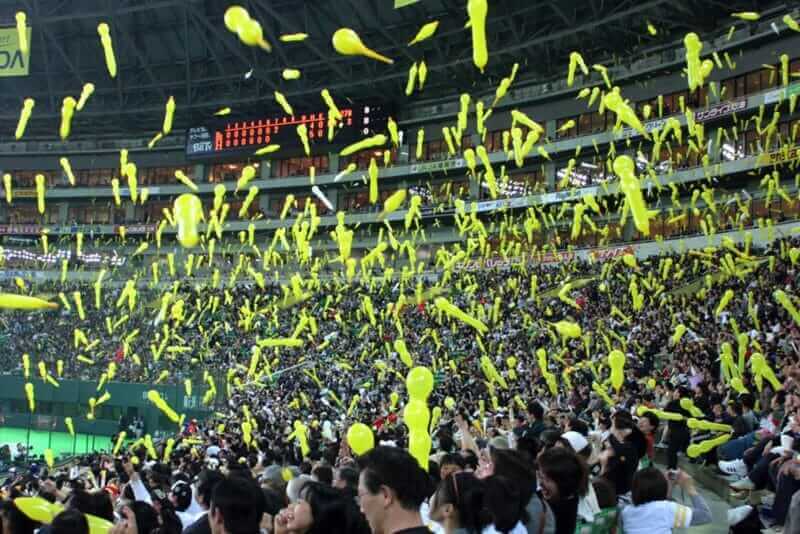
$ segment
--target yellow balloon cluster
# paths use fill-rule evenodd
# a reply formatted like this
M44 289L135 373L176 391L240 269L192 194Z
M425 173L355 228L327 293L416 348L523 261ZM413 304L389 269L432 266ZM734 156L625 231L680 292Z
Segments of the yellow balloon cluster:
M259 22L251 18L247 10L240 6L235 5L229 7L226 11L224 17L224 22L227 29L232 33L236 33L242 43L253 48L257 46L267 51L271 51L271 45L263 38L263 29Z
M418 366L410 370L406 379L406 386L410 399L403 412L403 419L409 430L409 451L423 469L428 470L428 461L432 443L429 431L430 412L426 402L433 389L433 375L427 367Z

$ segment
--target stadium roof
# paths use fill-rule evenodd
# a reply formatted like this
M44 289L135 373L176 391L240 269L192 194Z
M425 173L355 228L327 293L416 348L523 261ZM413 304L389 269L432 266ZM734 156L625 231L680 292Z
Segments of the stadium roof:
M276 89L284 93L296 109L323 109L318 91L329 87L336 100L387 100L400 107L409 100L404 94L409 66L424 58L430 74L423 96L427 98L474 91L477 86L496 85L516 61L521 63L519 79L545 79L565 75L568 54L579 49L589 63L628 56L654 44L679 37L691 30L705 33L732 21L728 16L733 11L764 11L781 3L753 0L490 0L488 27L490 61L484 76L472 64L471 32L466 28L466 0L423 0L395 10L392 0L252 0L239 2L263 25L265 38L275 46L272 54L245 46L224 27L223 15L230 2L215 0L25 0L0 5L0 26L14 26L14 12L24 10L32 28L30 72L26 77L0 78L0 117L7 126L0 130L0 139L9 140L24 97L34 97L37 104L26 136L55 137L63 98L68 95L78 96L84 83L93 82L97 88L87 108L77 115L72 129L76 137L91 135L144 135L160 130L165 102L171 94L176 98L175 130L198 124L224 105L234 108L234 116L277 111L272 95ZM369 46L396 60L392 66L366 59L340 56L331 48L330 37L340 27L353 27ZM111 79L106 70L96 25L108 22L120 70L116 79ZM413 47L406 46L423 23L440 20L437 36ZM305 32L311 37L300 43L279 43L278 34ZM303 73L301 79L287 82L280 77L283 68L297 68ZM661 32L656 38L647 35L646 22L651 21Z

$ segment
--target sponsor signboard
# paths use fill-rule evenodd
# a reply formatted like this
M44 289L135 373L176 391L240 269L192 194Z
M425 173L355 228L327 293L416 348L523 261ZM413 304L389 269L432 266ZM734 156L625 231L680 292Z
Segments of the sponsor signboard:
M0 227L0 235L39 235L42 230L42 226L35 224L2 224Z
M35 189L16 189L12 191L12 197L19 198L35 198L37 195Z
M134 224L130 225L115 225L115 233L118 233L121 226L125 226L126 234L130 235L133 234L142 234L153 233L156 229L156 225L150 224Z
M796 95L800 94L800 82L797 82L786 87L770 91L764 94L764 103L769 104L778 102Z
M772 152L759 155L757 159L757 166L767 166L776 165L793 161L800 159L800 146L795 146L795 147L783 149Z
M706 122L733 114L743 110L747 107L747 100L743 98L730 101L722 102L711 106L705 109L695 111L694 116L695 122L700 123Z
M629 245L621 247L615 247L611 248L590 250L588 253L589 260L593 262L605 262L615 258L623 256L627 254L634 254L635 250L633 246Z
M29 72L29 64L31 40L31 28L27 26L27 40L29 44L27 52L23 54L19 47L17 29L15 28L0 28L0 77L28 76Z
M645 122L643 126L646 132L650 133L656 130L661 130L666 123L666 119L661 118ZM622 137L627 137L635 135L640 135L638 131L629 127L622 130Z
M465 166L465 162L463 158L456 159L449 159L445 160L421 163L411 165L410 170L411 175L412 174L432 172L451 169L454 168L460 168Z

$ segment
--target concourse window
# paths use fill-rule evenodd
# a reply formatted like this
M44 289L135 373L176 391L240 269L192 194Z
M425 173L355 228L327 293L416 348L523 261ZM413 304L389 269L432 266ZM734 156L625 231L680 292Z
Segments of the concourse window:
M556 169L555 186L556 190L568 189L572 186L577 187L583 187L602 182L607 179L606 162L601 158L596 158L580 160L570 169L567 161L560 162Z
M61 171L48 171L12 170L10 171L5 171L12 175L12 187L29 189L35 188L35 176L38 174L42 174L45 178L46 187L52 187L57 185Z
M430 141L423 143L422 157L418 161L436 161L450 159L451 157L458 157L463 149L472 147L472 142L470 136L462 135L460 146L456 138L452 139L456 154L451 156L449 152L449 147L444 139ZM416 142L414 141L411 148L412 152L416 153ZM501 134L499 149L502 149L502 134Z
M339 162L339 171L343 170L348 167L351 163L355 163L357 169L364 170L368 169L371 158L374 158L379 168L384 168L384 150L380 149L367 149L345 157L340 157ZM390 165L397 160L397 149L393 146L390 150Z
M598 113L592 113L590 117L591 119L591 133L596 134L605 131L606 127L606 115ZM613 126L613 122L611 122L611 126Z
M77 169L73 171L76 180L76 184L80 186L91 187L110 187L112 178L120 179L119 169L103 168ZM64 178L64 186L68 183L65 175ZM137 176L138 179L138 171Z
M528 196L544 190L544 174L542 168L526 171L521 171L513 173L508 176L508 182L499 184L501 196L508 197ZM488 191L484 192L488 197Z
M67 223L90 224L109 224L111 221L111 208L109 203L99 203L97 204L69 205ZM151 202L145 203L145 209L149 208Z
M138 169L137 176L138 183L142 186L155 185L165 185L176 184L175 171L180 170L192 179L193 172L191 167L150 167L146 168Z
M497 130L495 131L487 132L484 142L484 146L485 146L488 152L497 152L503 150L503 143L502 138L503 134L503 130Z
M209 174L208 175L208 181L212 183L235 182L240 177L242 170L247 164L247 162L230 162L232 163L217 164L213 165ZM174 171L171 179L174 181ZM191 176L188 172L187 176Z
M556 123L557 139L566 139L574 137L577 135L578 128L577 127L577 117L565 117L567 118L558 119ZM562 126L571 120L574 121L575 126L574 124L571 128L561 131Z
M751 94L759 92L761 89L761 71L756 71L746 74L745 86L746 94Z
M316 175L326 173L330 171L328 155L322 155L311 157L295 157L280 160L273 164L276 168L273 176L274 178L295 177L301 177L310 175L310 168L314 166Z
M172 202L165 200L148 200L143 207L143 214L146 223L158 223L164 217L163 212L165 208L169 210L172 208Z
M8 211L8 219L10 224L36 224L44 222L49 224L58 222L58 210L50 206L46 206L44 217L40 215L35 203L27 204L14 203L14 209Z
M578 136L590 135L592 132L592 114L588 113L584 113L578 117L577 128L577 132Z

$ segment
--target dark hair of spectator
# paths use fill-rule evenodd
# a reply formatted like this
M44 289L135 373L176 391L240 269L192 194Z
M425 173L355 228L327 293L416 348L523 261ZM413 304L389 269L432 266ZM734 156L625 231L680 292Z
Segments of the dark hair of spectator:
M66 509L57 515L53 520L50 530L51 534L89 534L89 527L88 522L84 514L75 509Z
M344 492L318 482L307 482L301 491L301 499L310 504L313 520L313 524L306 534L367 534L371 531L369 526L352 497Z
M538 468L558 485L559 493L561 499L584 495L588 489L588 469L583 459L570 449L562 447L554 447L543 452L538 461Z
M224 526L228 534L258 534L260 527L260 522L263 514L264 506L263 494L253 481L239 477L235 478L225 478L214 487L209 514L210 521L217 512L221 514Z
M662 471L654 467L649 467L636 472L633 478L631 492L632 500L633 504L637 506L655 501L666 500L668 495L668 482Z
M312 471L312 475L321 483L326 485L331 486L333 482L333 471L330 465L317 465Z
M369 493L376 494L382 485L392 490L403 508L409 510L416 510L430 496L430 481L427 474L407 451L396 447L378 446L359 458L364 483Z

